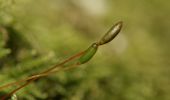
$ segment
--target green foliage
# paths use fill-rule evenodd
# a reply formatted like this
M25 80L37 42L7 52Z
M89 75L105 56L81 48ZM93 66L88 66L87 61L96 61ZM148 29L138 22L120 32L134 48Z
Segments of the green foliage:
M60 62L78 52L86 49L91 43L96 42L111 25L119 20L123 20L124 26L122 31L115 40L105 46L101 46L99 51L91 61L79 68L64 72L60 72L38 80L16 93L18 100L42 100L46 99L51 100L127 100L170 100L170 79L169 69L170 45L169 47L170 39L169 21L170 15L170 1L160 0L153 1L145 0L140 1L138 0L87 0L0 0L0 86L26 77L36 73L38 73L48 68L52 65ZM16 86L0 91L0 95L8 93Z

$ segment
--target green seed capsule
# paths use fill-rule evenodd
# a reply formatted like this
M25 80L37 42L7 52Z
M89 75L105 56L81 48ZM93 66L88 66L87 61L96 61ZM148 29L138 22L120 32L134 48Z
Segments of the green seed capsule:
M121 21L112 26L110 30L102 37L98 44L101 45L105 44L113 40L117 35L120 31L122 27L122 22Z
M87 62L93 57L96 52L98 48L98 44L97 43L93 43L85 52L84 55L81 56L78 60L80 64L86 63Z

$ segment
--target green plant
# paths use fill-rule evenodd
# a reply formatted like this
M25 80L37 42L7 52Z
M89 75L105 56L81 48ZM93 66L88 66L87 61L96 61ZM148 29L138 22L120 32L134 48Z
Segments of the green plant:
M12 83L10 83L0 87L0 90L6 88L10 86L16 85L22 85L18 87L8 94L3 96L2 98L1 96L1 100L4 100L11 95L15 93L19 90L31 83L33 81L34 81L39 78L42 77L49 75L49 74L63 70L68 70L79 66L80 65L85 63L89 61L95 54L97 50L100 45L103 45L113 40L117 35L120 31L122 27L122 23L121 21L119 22L112 26L112 27L99 41L94 43L86 50L82 52L75 54L77 55L72 56L69 58L58 64L57 64L50 68L38 74L36 74L32 76L28 77L25 79L20 80ZM66 65L66 64L71 62L73 60L76 59L75 61L76 62ZM24 84L20 84L21 82L25 82ZM79 58L77 59L75 58Z

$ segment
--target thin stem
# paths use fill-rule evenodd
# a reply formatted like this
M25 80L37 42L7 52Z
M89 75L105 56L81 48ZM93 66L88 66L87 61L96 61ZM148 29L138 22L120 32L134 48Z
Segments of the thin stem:
M26 78L27 79L22 79L18 81L10 83L0 87L0 91L1 90L10 86L17 85L21 84L21 82L24 82L29 80L35 78L40 75L41 77L41 74L44 74L49 72L53 70L58 67L62 66L66 63L69 62L74 59L78 57L79 57L84 54L84 50L83 52L81 52L67 59L59 64L55 65L48 69L40 73Z
M28 85L33 81L35 81L35 80L40 78L43 77L44 77L57 72L62 70L63 68L63 71L69 70L77 67L81 64L77 63L75 64L74 64L68 67L64 68L65 67L60 67L60 68L51 72L44 73L37 75L32 76L34 77L29 77L24 81L28 81L27 82L17 88L6 95L5 94L2 98L1 96L1 100L4 100L11 95L15 93L21 89Z

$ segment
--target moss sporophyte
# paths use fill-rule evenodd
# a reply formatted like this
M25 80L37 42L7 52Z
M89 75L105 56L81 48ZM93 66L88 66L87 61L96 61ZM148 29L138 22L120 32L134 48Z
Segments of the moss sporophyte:
M99 47L100 46L110 42L111 41L116 37L122 28L122 23L123 25L122 21L120 21L118 22L111 27L107 33L106 31L106 33L98 42L92 43L92 45L86 50L82 52L76 54L67 59L60 63L53 66L46 70L42 72L28 77L24 79L19 80L15 82L10 83L2 86L0 86L0 90L1 90L14 85L18 85L20 87L18 87L6 95L5 94L2 98L1 96L1 100L4 100L13 94L14 94L19 90L23 88L32 82L42 77L47 76L53 73L63 70L67 70L78 67L80 65L86 63L94 56L97 51ZM63 67L66 63L70 62L76 59L75 63L74 63L71 65L69 65L65 67Z

